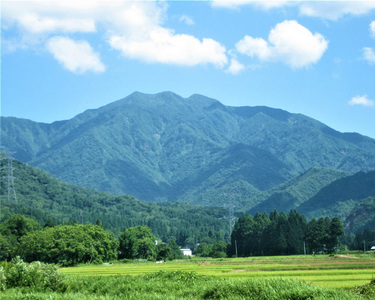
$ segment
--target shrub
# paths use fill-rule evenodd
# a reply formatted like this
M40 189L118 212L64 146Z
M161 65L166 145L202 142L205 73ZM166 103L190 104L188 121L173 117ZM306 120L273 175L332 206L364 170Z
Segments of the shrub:
M64 280L64 275L58 272L57 266L51 264L47 264L39 262L26 263L18 257L17 257L8 264L6 271L2 266L0 270L0 285L5 291L5 288L24 287L31 287L37 290L65 291L66 288Z

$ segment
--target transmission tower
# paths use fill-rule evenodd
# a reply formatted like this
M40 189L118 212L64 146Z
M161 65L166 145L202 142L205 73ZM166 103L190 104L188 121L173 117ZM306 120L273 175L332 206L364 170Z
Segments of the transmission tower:
M231 240L231 236L234 226L236 219L236 218L234 215L235 206L234 203L233 199L235 195L233 192L236 188L236 187L230 188L232 187L228 187L228 191L222 195L226 196L225 197L227 201L225 205L224 203L224 208L228 209L227 210L227 214L225 218L228 220L228 241L230 244Z
M7 156L2 159L6 160L6 166L2 168L5 169L7 174L3 177L7 182L7 197L8 203L13 202L17 203L17 198L15 189L14 184L14 179L16 179L13 174L13 170L15 169L13 166L13 157L10 155L15 154L9 152Z

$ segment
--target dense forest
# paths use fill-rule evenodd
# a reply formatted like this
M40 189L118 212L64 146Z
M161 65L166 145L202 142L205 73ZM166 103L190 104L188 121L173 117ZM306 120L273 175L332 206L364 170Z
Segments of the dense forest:
M93 224L99 219L102 223L104 228L112 232L117 236L126 228L141 225L146 225L151 228L154 235L164 241L175 240L179 245L192 244L199 242L212 242L229 238L225 217L227 213L226 209L220 208L195 206L187 203L148 203L127 195L114 195L71 185L58 180L46 172L14 160L13 164L14 170L14 185L16 192L16 201L12 198L10 203L4 196L1 200L0 223L14 214L23 214L36 220L43 225L50 219L56 224L67 224L72 221L82 224ZM1 180L0 195L7 195L7 180ZM6 177L6 160L1 160L2 167L0 175Z

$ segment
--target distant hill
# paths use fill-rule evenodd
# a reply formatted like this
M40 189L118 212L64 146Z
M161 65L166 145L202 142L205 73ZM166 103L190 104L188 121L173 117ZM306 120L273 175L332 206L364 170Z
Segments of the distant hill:
M345 223L345 230L349 232L358 232L362 231L366 229L374 230L375 226L375 197L368 197L355 204L354 208L350 212L346 218Z
M299 206L298 211L304 214L308 218L324 216L334 217L335 216L339 217L344 221L356 206L359 210L364 206L357 206L364 200L369 197L375 197L375 171L370 172L359 172L353 175L342 178L335 181L321 189L317 194ZM359 226L359 222L356 226L355 224L348 225L348 228L353 228ZM355 212L353 212L352 218L354 221ZM360 223L364 223L366 222L363 218ZM367 211L368 215L374 211Z
M1 118L1 136L3 151L15 152L14 157L31 165L47 171L60 179L76 185L118 194L131 194L142 200L159 202L170 201L187 201L198 204L215 205L219 194L230 187L238 187L240 203L258 193L277 186L315 166L345 171L351 173L375 169L375 140L353 133L340 133L317 121L305 116L267 107L228 107L213 99L200 95L183 98L170 92L149 95L136 92L123 99L97 109L89 110L69 120L45 124L17 118Z
M138 225L148 225L156 236L166 241L175 239L180 245L184 245L186 241L209 241L223 239L226 229L227 222L224 218L228 212L221 208L195 206L184 203L152 203L140 201L131 196L121 195L113 195L72 185L59 180L44 171L13 160L15 183L15 187L17 194L17 203L8 203L6 197L1 198L0 223L14 213L24 214L37 220L43 225L50 219L56 224L65 224L71 221L87 223L95 223L97 219L101 221L104 228L118 234L125 228ZM7 190L7 181L2 179L0 187L0 194L4 195ZM6 176L6 168L1 168L0 176ZM2 167L7 164L4 158L1 162Z
M349 175L348 173L341 171L324 168L313 167L302 174L266 192L260 194L252 199L254 203L259 203L250 210L251 215L257 212L266 212L268 213L274 210L288 212L292 209L296 209L306 201L310 199L324 187L333 182Z

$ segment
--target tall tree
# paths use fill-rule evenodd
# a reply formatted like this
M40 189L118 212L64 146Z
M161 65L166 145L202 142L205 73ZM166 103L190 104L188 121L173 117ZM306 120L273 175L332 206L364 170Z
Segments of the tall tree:
M123 258L134 259L134 258L141 259L155 258L156 250L155 240L156 240L155 236L152 234L151 229L147 226L136 226L124 230L122 234L120 235L119 240L120 243L119 250L120 251L119 258Z

